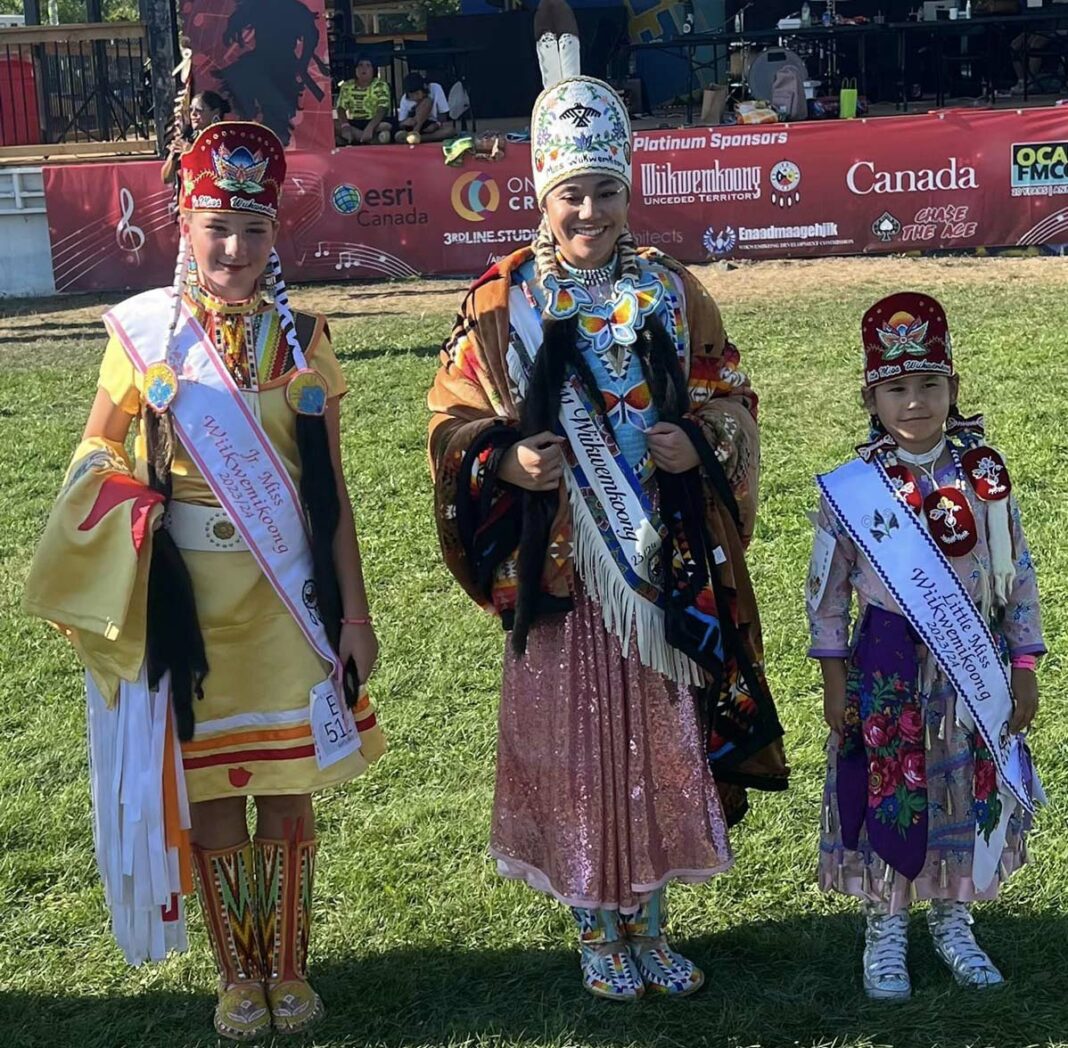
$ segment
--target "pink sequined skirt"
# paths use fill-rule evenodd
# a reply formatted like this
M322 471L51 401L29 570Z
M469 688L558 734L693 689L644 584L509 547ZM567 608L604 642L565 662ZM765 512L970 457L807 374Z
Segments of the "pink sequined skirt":
M708 769L693 694L641 664L633 642L626 657L617 638L606 631L599 606L580 594L572 613L540 620L530 632L526 656L520 660L508 648L504 668L491 851L503 876L522 880L572 906L634 910L649 895L671 880L702 882L729 868L732 862L724 817L713 777Z

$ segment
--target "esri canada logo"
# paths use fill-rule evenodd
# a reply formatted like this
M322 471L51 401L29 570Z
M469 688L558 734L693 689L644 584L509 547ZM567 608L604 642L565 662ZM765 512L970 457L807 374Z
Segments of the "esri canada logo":
M500 204L500 191L495 181L480 172L467 172L455 180L451 192L451 202L455 213L468 222L482 222L486 212L495 212Z
M335 210L341 214L348 215L356 213L360 208L362 201L361 191L356 186L349 184L340 184L332 191L331 201Z

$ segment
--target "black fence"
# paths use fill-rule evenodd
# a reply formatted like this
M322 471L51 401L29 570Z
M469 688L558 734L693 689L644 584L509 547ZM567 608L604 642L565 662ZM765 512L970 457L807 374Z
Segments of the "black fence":
M152 126L152 96L146 28L139 23L106 23L100 24L0 29L0 147L134 141L149 141Z

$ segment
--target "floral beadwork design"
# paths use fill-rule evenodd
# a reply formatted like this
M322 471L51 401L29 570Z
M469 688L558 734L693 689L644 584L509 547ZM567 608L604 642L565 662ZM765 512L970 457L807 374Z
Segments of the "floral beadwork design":
M855 753L862 745L868 754L868 805L878 821L895 828L904 837L910 827L919 822L926 810L926 766L923 742L923 714L910 689L897 673L887 676L877 671L871 676L871 690L863 690L863 673L852 666L847 679L846 730L842 746L843 756Z
M981 735L974 733L971 739L971 745L974 769L973 789L974 799L974 813L977 830L987 842L998 825L1002 812L1002 803L998 790L996 766L991 753Z
M631 156L630 126L625 107L618 95L607 84L585 77L571 78L544 92L536 102L532 120L532 139L535 180L540 198L563 179L578 173L602 172L619 178L629 187L631 178Z

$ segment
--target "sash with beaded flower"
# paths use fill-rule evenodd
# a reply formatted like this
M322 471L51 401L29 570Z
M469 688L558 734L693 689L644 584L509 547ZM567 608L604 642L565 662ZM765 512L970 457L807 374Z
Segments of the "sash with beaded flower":
M170 407L179 437L213 493L247 543L264 574L316 653L340 676L340 668L318 612L314 594L314 574L302 503L291 477L221 361L213 343L184 303L175 335L175 359L181 361L179 390ZM170 315L170 290L158 289L129 298L104 316L105 325L121 344L135 367L143 375L153 363L162 360L167 346L166 318Z

